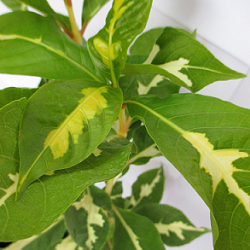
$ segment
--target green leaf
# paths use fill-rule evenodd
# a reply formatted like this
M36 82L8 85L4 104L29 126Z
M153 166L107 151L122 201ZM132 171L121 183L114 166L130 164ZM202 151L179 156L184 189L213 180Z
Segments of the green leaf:
M1 108L7 104L15 100L21 99L21 98L25 97L28 99L34 92L35 94L36 89L22 88L8 87L10 88L8 88L1 90L0 91L0 108Z
M129 156L131 148L130 142L123 138L116 138L100 145L99 150L90 156L83 162L69 169L52 172L40 178L30 185L19 200L15 202L15 186L17 185L18 169L18 161L10 160L10 156L6 153L6 162L1 161L0 197L0 241L5 242L15 241L35 235L39 234L56 220L80 195L86 187L97 182L108 180L115 177L122 171ZM14 136L13 140L16 144L17 132L13 134L12 130L5 128L1 125L1 134L7 134L8 129ZM6 148L6 137L1 140L1 148ZM13 146L9 150L13 155ZM9 164L13 161L13 165ZM12 122L11 124L17 124Z
M16 74L38 76L51 79L83 79L93 80L101 82L102 77L98 75L88 53L87 48L81 46L72 41L68 36L61 31L55 20L50 17L44 17L37 14L25 11L27 12L22 12L10 13L0 16L0 73Z
M113 204L122 208L124 208L124 199L122 198L123 190L122 182L121 181L117 181L113 187L112 190L110 198L111 198L112 204Z
M17 191L19 196L23 193L26 187L41 176L51 171L69 168L77 164L87 158L106 137L118 115L122 104L122 95L120 89L102 85L96 82L79 81L75 81L59 82L61 81L47 83L42 87L29 99L24 113L20 130L20 139L19 143L20 151L20 164L19 181Z
M215 249L241 249L250 244L250 209L249 205L250 193L249 187L250 183L250 173L249 169L250 161L249 157L250 151L250 110L244 109L227 102L211 97L192 94L180 94L173 95L166 99L161 99L151 96L139 97L129 102L128 107L131 115L139 117L145 125L150 135L154 140L162 153L182 174L190 183L200 195L209 207L217 223L219 231L219 236L215 244Z
M144 204L151 203L159 203L162 197L163 192L164 188L164 181L163 168L161 167L162 168L149 170L148 171L141 174L135 182L132 187L132 195L129 202L131 206L135 209L140 206Z
M108 195L102 190L94 186L89 186L85 191L78 199L78 200L69 207L65 213L65 220L66 226L71 236L77 244L85 249L90 249L97 250L102 249L106 242L109 231L109 218L105 214L102 209L103 206L106 206L106 200L109 199L109 204L111 209L111 202Z
M69 234L67 237L66 237L59 243L55 246L55 250L84 250L78 245L77 244Z
M135 146L135 150L131 152L131 157L128 163L129 164L141 165L145 164L153 157L161 155L160 151L157 149L156 145L153 140L148 134L146 130L145 126L141 126L133 130L133 142Z
M82 14L82 25L85 26L88 24L88 23L97 13L109 0L84 0Z
M14 11L23 10L24 6L23 4L18 1L14 0L1 0L1 2L7 6L9 8Z
M114 0L112 8L109 13L106 20L106 24L103 29L98 32L98 34L91 38L88 42L88 46L94 61L97 66L113 83L117 85L118 81L121 71L124 67L127 57L127 50L130 45L137 35L140 34L145 27L148 18L152 3L152 0L140 0L136 1L130 0Z
M146 204L135 210L137 213L150 219L154 224L160 234L163 241L165 245L172 246L180 246L188 243L203 234L212 231L205 228L196 228L186 217L181 211L173 207L167 205L161 204Z
M235 79L245 77L245 75L232 70L227 67L214 57L204 46L194 39L192 35L180 29L176 29L171 27L166 27L157 41L158 50L156 46L152 53L153 53L147 60L147 64L141 65L127 64L123 72L125 75L130 76L138 74L151 74L156 75L158 74L165 77L175 84L185 87L193 92L195 92L216 81ZM156 55L153 60L153 55ZM154 65L150 65L151 62Z
M21 240L11 244L7 247L3 249L10 250L46 250L44 249L49 250L55 249L55 246L60 242L64 235L66 230L64 225L63 216L60 216L52 225L43 231L40 235L36 235L31 237L27 239Z
M129 211L113 206L113 209L116 215L115 220L114 244L114 245L112 250L153 250L151 249L163 250L165 249L162 241L158 232L153 223L148 218L139 215L131 211Z
M131 46L129 50L129 55L127 63L134 63L138 64L143 63L148 59L151 62L153 58L150 57L151 51L154 56L155 54L153 49L158 47L154 45L156 44L156 42L163 30L163 28L155 28L141 34L135 41Z

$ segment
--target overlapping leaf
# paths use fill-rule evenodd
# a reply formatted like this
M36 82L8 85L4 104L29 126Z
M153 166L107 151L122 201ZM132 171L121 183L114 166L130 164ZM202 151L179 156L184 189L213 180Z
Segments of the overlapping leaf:
M114 243L113 250L153 250L151 249L163 250L165 249L162 241L161 240L160 235L152 222L148 218L139 215L133 212L122 209L121 208L113 207L116 217L115 222Z
M11 102L15 100L21 99L21 98L25 97L28 99L36 90L37 89L21 88L10 87L2 90L0 90L0 108L1 108Z
M21 103L17 101L15 108L10 104L4 107L5 115L1 113L1 129L1 149L6 150L1 153L1 157L0 202L0 241L5 242L15 241L35 235L39 234L54 222L79 196L88 185L113 178L120 173L129 157L131 146L126 139L119 138L113 139L100 145L97 151L96 151L83 162L69 169L56 171L43 176L30 185L19 200L15 202L15 193L18 175L18 163L17 140L18 132L17 128L21 114ZM20 113L18 117L17 111Z
M166 27L157 41L158 51L152 62L148 61L147 63L152 63L152 65L148 64L142 65L133 65L127 64L123 72L126 75L145 74L162 75L174 83L180 86L183 86L189 89L193 92L195 92L216 81L223 80L235 79L244 77L244 75L228 68L218 60L201 44L186 32L180 29L176 29L171 27Z
M7 250L42 250L57 249L55 248L62 239L66 231L63 219L65 217L61 216L52 224L52 225L43 231L40 235L36 235L29 238L18 241L9 245L9 246L3 249Z
M61 82L59 81L47 83L36 92L29 100L23 116L20 132L20 140L19 144L20 150L20 164L19 181L17 191L19 195L23 192L28 185L44 174L51 171L68 168L77 164L89 156L108 134L119 113L122 102L122 97L120 89L102 85L95 82L79 81L75 81Z
M109 196L102 190L94 186L89 186L85 191L78 199L78 200L71 205L67 210L65 214L65 220L66 226L71 236L78 245L84 249L88 249L97 250L102 249L107 239L109 231L109 220L106 214L103 212L102 207L106 207L108 206L111 210L111 202ZM105 203L108 199L108 204Z
M22 7L23 9L22 3L19 2L15 0L1 0L1 2L3 2L6 6L14 11L22 10Z
M97 13L109 0L84 0L83 6L82 17L82 25L85 26L88 24L88 23Z
M167 205L159 204L146 204L135 210L137 213L150 219L154 224L159 232L164 243L169 246L180 246L186 244L190 242L201 235L210 231L209 229L203 228L196 228L186 217L181 211L173 207Z
M102 82L102 77L98 75L86 48L76 44L66 35L62 32L54 19L50 17L44 17L34 13L25 11L27 12L10 13L0 16L0 73L28 75L39 76L51 79L88 79Z
M191 94L178 94L164 100L151 96L139 97L129 102L128 105L131 115L140 117L143 121L149 133L154 140L164 156L172 162L175 166L191 184L201 196L210 208L217 223L213 228L215 232L218 225L219 232L218 239L215 238L215 249L235 249L241 249L250 244L250 208L249 203L250 193L249 189L250 181L249 157L250 151L250 111L220 100L215 98Z
M124 66L126 61L127 55L127 50L129 46L137 35L140 34L145 27L148 18L152 3L152 0L140 0L136 1L128 0L114 0L112 8L109 13L106 20L106 24L103 29L98 32L98 34L91 38L88 42L88 46L95 63L114 84L117 84L119 79L120 73Z

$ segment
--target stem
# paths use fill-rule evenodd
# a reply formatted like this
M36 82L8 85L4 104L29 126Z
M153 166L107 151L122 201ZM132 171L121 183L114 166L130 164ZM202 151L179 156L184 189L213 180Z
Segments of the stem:
M115 177L112 179L108 180L105 188L105 192L110 196L113 188L113 184L114 185L116 181L116 177Z
M127 137L127 133L130 123L132 119L130 116L127 120L126 118L125 111L126 106L124 103L123 105L119 115L119 121L120 129L118 135L125 138Z
M56 21L57 23L64 31L69 37L73 39L73 33L64 25L60 22L58 21Z
M79 30L77 26L73 10L72 5L72 4L71 0L64 0L66 8L68 12L69 18L71 25L73 36L73 40L77 43L81 45L82 45L82 38Z
M88 23L82 25L82 29L80 31L81 36L83 36L88 25Z

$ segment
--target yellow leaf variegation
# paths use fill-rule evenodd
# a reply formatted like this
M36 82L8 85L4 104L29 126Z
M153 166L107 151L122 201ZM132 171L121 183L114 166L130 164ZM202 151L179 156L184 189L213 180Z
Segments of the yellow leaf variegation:
M249 139L250 111L215 98L191 94L175 94L166 99L161 99L152 96L138 97L133 100L127 102L131 114L140 118L145 125L150 135L155 141L161 153L169 159L173 164L184 176L202 197L211 210L215 218L219 231L219 235L214 248L220 250L226 238L230 239L232 230L237 233L241 237L236 237L239 244L250 244L247 237L243 242L240 228L249 227L243 221L237 220L238 216L250 219L250 195L249 190L250 180L247 179L250 173L248 161L249 161L250 151ZM233 243L228 240L224 249L231 249Z
M29 101L27 108L24 113L23 120L21 127L20 153L21 163L18 187L17 192L22 193L28 185L44 174L51 173L55 170L72 167L80 162L90 155L104 139L108 133L114 121L117 117L121 106L122 100L121 92L118 88L116 89L93 82L71 81L73 82L52 82L45 85L36 92ZM45 129L42 120L42 116L47 122ZM34 113L33 109L40 109Z

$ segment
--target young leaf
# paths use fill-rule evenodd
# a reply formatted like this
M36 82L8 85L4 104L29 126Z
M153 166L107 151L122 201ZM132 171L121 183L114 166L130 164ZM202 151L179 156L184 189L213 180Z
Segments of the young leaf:
M117 85L120 73L124 66L127 58L127 50L129 46L137 35L140 34L145 27L148 18L152 3L152 0L140 0L136 1L128 0L114 0L112 8L109 13L106 20L106 24L104 28L98 32L98 34L91 38L88 42L88 46L95 63L101 70L113 83L113 84Z
M167 205L161 204L145 204L134 211L139 214L148 218L153 222L158 231L161 235L162 240L166 245L171 246L180 246L186 244L190 242L201 235L205 233L210 232L210 230L205 228L196 228L186 217L181 211L173 207Z
M178 169L196 190L207 204L216 220L219 231L219 237L215 244L215 249L241 249L250 244L250 209L249 205L250 193L249 189L250 181L249 163L250 145L250 133L249 129L250 125L250 111L212 97L189 94L178 94L170 97L164 100L152 96L140 97L128 102L128 107L131 115L139 117L144 123L150 135L155 141L163 155L172 162L174 166Z
M6 158L5 162L1 161L0 197L0 241L8 242L15 241L35 235L39 234L54 222L80 195L86 187L97 182L108 180L115 177L122 171L129 156L131 148L130 142L123 138L116 138L100 145L98 149L98 154L93 154L81 163L69 169L51 172L43 176L30 185L19 200L15 202L15 186L17 185L18 169L18 161L10 161L10 154L5 154ZM8 130L13 133L14 139L10 137L11 140L16 143L17 134L1 125L1 134L7 134ZM1 148L6 148L6 137L1 140ZM13 146L9 150L13 155ZM17 123L10 123L16 125Z
M43 231L40 235L36 235L31 237L27 239L21 240L11 244L7 247L3 249L7 250L43 250L56 249L55 246L60 242L64 235L66 230L64 225L63 216L60 216L52 225Z
M105 201L109 199L109 205L111 209L111 202L108 195L102 190L94 186L89 186L85 191L78 199L78 200L69 207L65 213L65 220L66 226L71 236L78 245L82 247L88 249L97 250L102 249L107 239L108 234L109 230L109 219L102 210L102 206L107 206ZM104 202L104 204L100 204Z
M19 180L17 190L19 197L29 184L44 174L51 171L69 168L77 164L87 158L104 139L106 137L118 115L122 104L122 96L119 88L113 88L109 86L104 86L96 82L76 81L60 82L49 82L42 87L29 99L24 113L20 130L20 140L19 144L20 150L20 165Z
M51 79L84 79L93 80L101 82L102 77L98 75L89 56L87 48L78 45L74 42L65 34L61 31L56 22L56 21L49 17L44 17L34 13L25 11L27 12L22 12L10 13L0 16L0 73L28 75L39 76Z
M136 207L139 207L144 204L151 203L159 203L162 197L163 192L164 188L164 182L163 169L162 167L158 169L153 169L148 171L141 174L133 185L132 188L132 195L130 199L130 204L132 205L133 209L136 209Z
M3 3L9 8L14 11L22 10L23 8L22 2L21 4L19 1L15 0L1 0L2 4Z
M0 108L1 108L7 104L15 100L16 100L20 99L24 97L28 99L34 92L35 94L36 89L22 88L8 87L10 88L8 88L1 90L0 91Z
M83 27L87 25L88 23L97 13L109 0L84 0L82 14L82 25Z
M153 157L161 155L160 151L157 149L156 145L153 140L148 134L146 130L145 126L140 126L133 131L133 142L135 146L136 150L132 151L131 153L131 157L128 163L131 164L141 165L145 164Z
M113 210L115 213L115 224L114 241L114 245L112 249L113 250L153 250L151 249L163 250L165 249L162 241L161 240L160 235L152 222L148 218L139 215L130 211L118 208L113 206Z
M183 86L189 89L193 92L195 92L216 81L234 79L245 77L245 75L232 70L227 67L218 60L201 44L190 35L180 29L176 29L171 27L166 27L157 41L158 48L158 52L152 61L148 60L146 65L133 65L127 64L123 72L126 75L147 74L151 74L155 75L158 74L165 77L174 83L180 86ZM152 63L152 65L148 64Z

